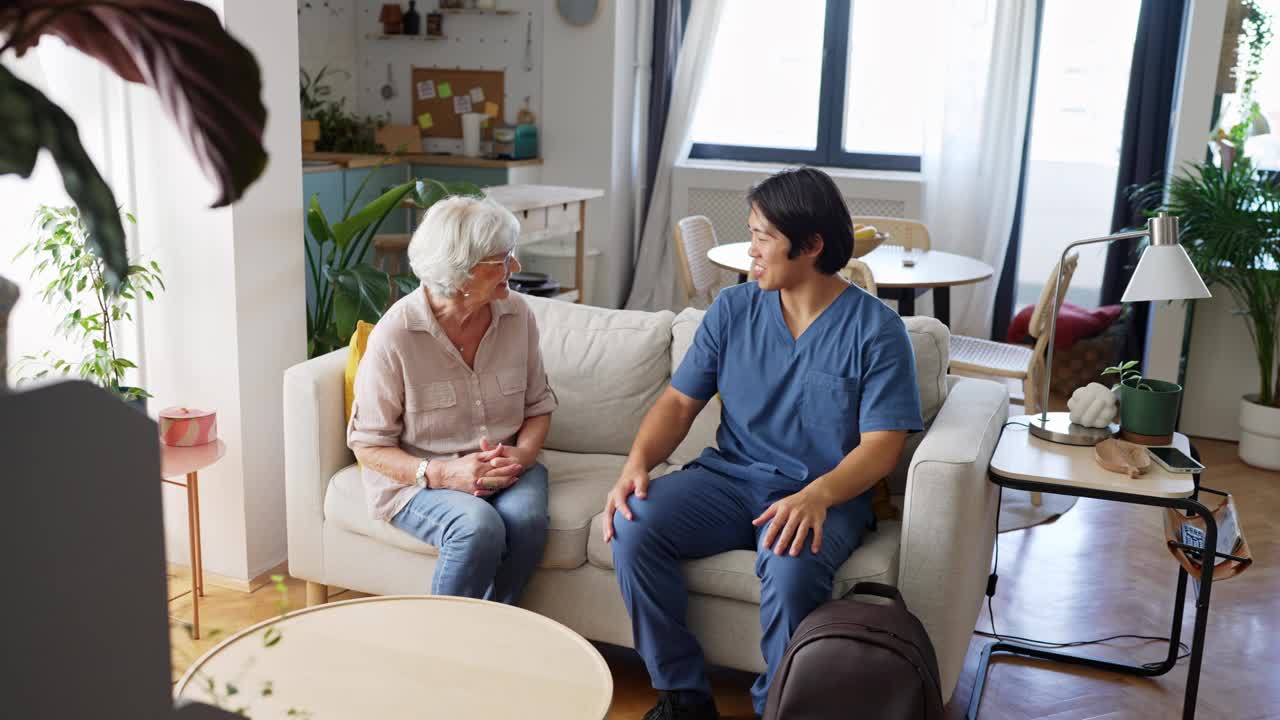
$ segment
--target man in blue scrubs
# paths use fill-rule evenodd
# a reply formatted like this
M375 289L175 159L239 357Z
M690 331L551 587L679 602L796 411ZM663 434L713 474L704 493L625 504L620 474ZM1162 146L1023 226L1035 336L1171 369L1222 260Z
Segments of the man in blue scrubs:
M882 302L837 275L851 256L853 241L850 214L832 179L816 169L802 168L779 172L748 193L753 281L723 290L705 315L691 347L666 390L643 421L620 479L607 497L603 538L610 543L621 591L633 623L634 641L661 699L644 720L718 718L699 645L686 624L687 591L679 563L735 549L756 550L755 572L761 581L762 651L767 667L750 691L756 713L763 711L770 682L795 628L806 615L832 597L833 575L874 527L870 488L895 467L909 433L923 428L912 350L903 321ZM668 458L708 400L718 392L723 404L717 445L680 470L651 481L648 471Z

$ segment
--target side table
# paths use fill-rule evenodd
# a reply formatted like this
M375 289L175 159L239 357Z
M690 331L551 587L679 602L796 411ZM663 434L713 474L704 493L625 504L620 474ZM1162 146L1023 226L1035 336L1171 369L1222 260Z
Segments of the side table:
M1137 478L1105 470L1096 463L1093 448L1054 443L1032 436L1027 428L1013 423L1028 423L1032 416L1024 415L1010 419L1001 436L989 466L990 479L997 485L1026 491L1068 495L1150 506L1175 508L1201 517L1205 523L1205 548L1216 548L1217 526L1211 511L1199 501L1199 475L1171 473L1154 463L1147 473ZM999 653L1084 666L1133 675L1152 677L1163 675L1173 668L1178 658L1188 572L1179 564L1168 653L1164 661L1150 667L1112 662L1068 653L1056 652L1011 641L998 640L987 645L982 654L966 718L976 719L991 657ZM1214 562L1202 562L1182 716L1186 720L1194 719L1212 582ZM1173 446L1190 455L1190 444L1185 434L1175 433Z
M169 598L169 602L190 594L192 598L192 613L193 639L200 639L199 600L204 594L200 525L198 471L204 469L224 456L227 448L221 439L208 444L186 447L169 446L161 443L161 470L162 482L186 489L191 580L191 589ZM169 479L184 476L185 481Z

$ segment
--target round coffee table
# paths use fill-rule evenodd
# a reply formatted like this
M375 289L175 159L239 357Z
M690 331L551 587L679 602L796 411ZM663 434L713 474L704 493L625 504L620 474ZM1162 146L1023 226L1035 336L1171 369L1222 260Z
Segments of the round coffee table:
M291 708L318 718L526 718L599 720L607 715L612 696L612 677L603 657L584 638L549 618L512 606L465 598L414 595L361 598L305 608L258 624L229 638L198 659L175 686L175 698L209 702L208 682L212 680L222 697L228 681L238 689L227 705L246 708L250 717L285 717ZM264 646L268 631L280 638L272 647ZM270 683L271 694L263 696L263 683Z

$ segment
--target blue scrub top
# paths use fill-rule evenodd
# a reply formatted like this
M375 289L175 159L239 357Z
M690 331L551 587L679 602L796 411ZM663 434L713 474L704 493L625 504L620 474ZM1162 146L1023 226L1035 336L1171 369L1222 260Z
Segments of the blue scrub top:
M849 285L796 340L783 318L779 291L762 291L754 281L724 289L706 313L693 343L670 382L675 389L695 399L708 400L718 391L723 407L717 438L718 451L709 447L697 462L737 477L763 470L805 484L830 471L860 442L860 433L885 430L921 431L923 424L912 347L904 324L892 309L857 286Z

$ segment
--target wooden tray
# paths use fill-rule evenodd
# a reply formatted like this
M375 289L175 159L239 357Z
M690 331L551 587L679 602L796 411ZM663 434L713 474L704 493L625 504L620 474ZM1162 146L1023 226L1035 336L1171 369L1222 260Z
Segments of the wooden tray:
M1100 466L1109 471L1128 475L1132 478L1136 478L1147 472L1151 465L1152 461L1145 448L1139 445L1121 440L1110 438L1100 442L1094 446L1095 459Z

